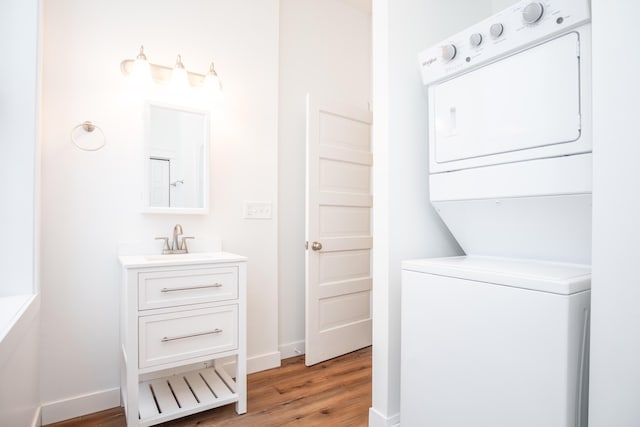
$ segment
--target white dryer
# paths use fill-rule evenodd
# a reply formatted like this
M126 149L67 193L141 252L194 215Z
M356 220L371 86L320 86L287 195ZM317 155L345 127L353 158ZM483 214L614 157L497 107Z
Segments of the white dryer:
M402 426L460 427L473 426L508 427L517 426L586 427L587 353L591 247L591 123L590 12L588 0L547 0L538 2L522 1L422 52L418 57L429 104L429 171L431 203L466 253L466 257L405 261L402 266L401 419Z
M590 263L591 243L591 183L592 167L590 21L588 0L548 0L543 2L521 2L449 38L420 54L420 64L429 104L429 169L431 202L467 254L490 255L584 263ZM472 44L478 34L482 41L477 47ZM540 15L530 15L532 7Z

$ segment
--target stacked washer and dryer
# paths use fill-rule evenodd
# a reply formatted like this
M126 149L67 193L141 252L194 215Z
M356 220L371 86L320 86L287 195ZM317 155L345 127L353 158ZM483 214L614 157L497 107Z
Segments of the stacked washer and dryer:
M402 267L401 424L405 426L461 427L476 426L499 427L580 427L587 426L588 348L590 292L592 136L591 132L590 17L589 0L548 0L540 2L522 1L419 54L422 77L427 89L429 116L429 169L431 202L464 251L466 256L403 261Z

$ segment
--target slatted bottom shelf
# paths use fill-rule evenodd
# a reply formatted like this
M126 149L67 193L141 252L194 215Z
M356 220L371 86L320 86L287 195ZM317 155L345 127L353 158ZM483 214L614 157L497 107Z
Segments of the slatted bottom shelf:
M238 401L235 382L224 370L211 367L177 375L147 381L139 384L139 412L140 425L148 426Z

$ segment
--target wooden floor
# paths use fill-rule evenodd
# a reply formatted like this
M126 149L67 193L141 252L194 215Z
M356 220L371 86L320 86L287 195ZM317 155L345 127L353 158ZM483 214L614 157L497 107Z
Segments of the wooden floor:
M218 408L166 423L161 425L174 427L211 426L282 426L288 425L311 426L366 426L368 422L368 410L371 405L371 347L310 367L304 366L304 356L283 360L281 368L256 373L248 376L248 410L246 414L239 416L234 412L234 404ZM87 426L120 427L126 426L124 414L121 407L50 425L49 427L70 427Z

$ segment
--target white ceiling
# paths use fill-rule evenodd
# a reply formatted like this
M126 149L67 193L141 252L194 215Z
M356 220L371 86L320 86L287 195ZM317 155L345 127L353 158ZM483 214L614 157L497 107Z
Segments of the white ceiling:
M341 0L344 2L360 10L365 13L370 14L371 14L371 0Z

